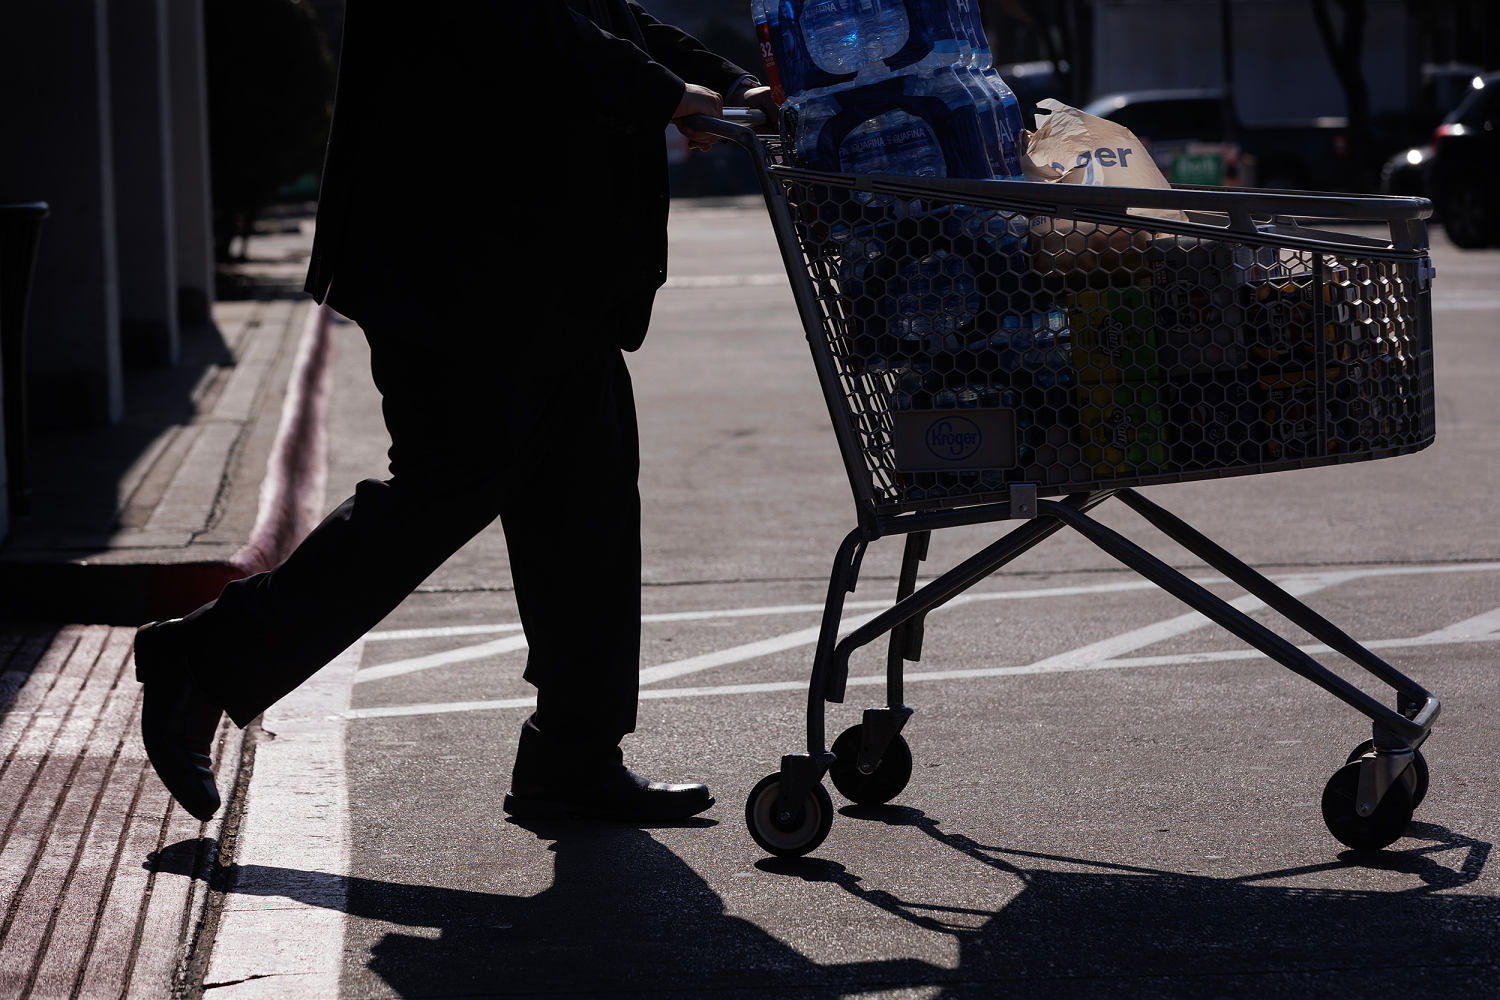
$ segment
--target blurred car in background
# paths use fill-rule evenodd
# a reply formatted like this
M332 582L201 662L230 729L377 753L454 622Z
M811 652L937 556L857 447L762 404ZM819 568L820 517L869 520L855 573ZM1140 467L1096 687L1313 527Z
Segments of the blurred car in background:
M1445 119L1433 134L1430 156L1424 164L1428 191L1447 235L1456 246L1467 248L1480 248L1500 243L1500 190L1497 186L1495 165L1500 154L1500 72L1474 77L1469 94Z
M1036 102L1043 99L1053 98L1066 101L1068 66L1066 62L1058 64L1045 60L998 65L996 69L1017 97L1025 126L1029 131L1035 127Z
M1081 110L1123 125L1144 143L1168 180L1176 184L1238 185L1311 190L1348 190L1354 185L1347 162L1346 121L1341 118L1246 123L1240 120L1221 89L1150 90L1107 94L1090 101Z
M1395 154L1386 161L1381 170L1379 193L1391 195L1427 197L1426 165L1430 160L1433 146L1429 144L1410 147Z
M1482 67L1466 64L1424 65L1422 93L1418 108L1409 115L1422 141L1397 151L1382 165L1379 188L1381 194L1428 197L1428 164L1431 160L1435 141L1433 133L1449 114L1476 89L1473 81L1485 77Z
M1242 121L1219 88L1127 92L1103 95L1086 104L1081 110L1122 124L1143 141L1169 181L1180 184L1219 184L1301 190L1363 192L1378 190L1383 182L1382 163L1392 171L1391 153L1405 157L1415 141L1428 135L1443 112L1417 109L1374 116L1361 154L1351 140L1346 117ZM1213 158L1222 160L1216 180ZM1410 177L1404 174L1393 183L1410 183Z

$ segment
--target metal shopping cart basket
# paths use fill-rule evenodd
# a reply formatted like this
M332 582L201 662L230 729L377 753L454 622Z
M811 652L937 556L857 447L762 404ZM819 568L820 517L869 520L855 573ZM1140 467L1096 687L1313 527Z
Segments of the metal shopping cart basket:
M809 685L806 752L792 753L748 795L746 819L755 842L774 855L804 855L825 840L834 812L822 776L856 804L888 803L909 782L913 759L901 732L913 710L904 704L903 663L920 658L924 616L1066 526L1075 530L1115 559L1373 720L1373 737L1354 748L1323 791L1322 814L1336 839L1355 849L1379 849L1399 838L1428 788L1427 768L1419 751L1439 713L1439 700L1281 588L1139 492L1138 487L1375 459L1419 451L1435 437L1430 288L1434 272L1426 248L1424 199L1191 188L1156 190L829 174L794 167L774 140L732 122L700 118L695 124L741 146L754 161L849 478L859 519L835 557ZM1089 515L1111 497L1395 692L1392 708L1328 669L1296 646ZM894 605L839 639L841 612L870 541L905 534L905 550ZM887 699L827 747L824 704L843 700L852 651L889 634ZM1000 539L917 588L917 573L933 530L994 521L1019 522Z

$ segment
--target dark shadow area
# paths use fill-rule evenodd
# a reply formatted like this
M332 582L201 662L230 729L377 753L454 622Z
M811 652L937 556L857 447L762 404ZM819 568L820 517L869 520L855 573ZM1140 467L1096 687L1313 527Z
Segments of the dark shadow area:
M553 885L532 897L439 888L259 866L233 866L229 893L289 897L309 905L342 907L350 916L414 928L413 933L389 932L372 949L367 965L400 997L561 995L583 997L680 995L754 997L837 997L860 988L930 981L938 970L909 960L820 966L751 922L726 914L723 902L690 867L641 828L630 824L524 823L556 855ZM157 856L158 870L196 871L193 852L176 845Z
M993 997L999 984L1023 985L1029 996L1176 995L1217 996L1389 994L1397 989L1476 996L1493 989L1500 962L1500 897L1439 894L1479 880L1493 846L1431 824L1412 823L1406 836L1428 843L1401 851L1345 852L1329 863L1229 879L1007 849L941 830L939 822L916 809L848 807L842 815L915 829L973 861L1019 882L1022 890L996 912L939 906L866 887L862 878L839 863L811 858L762 860L757 867L775 874L838 885L849 894L926 930L954 935L961 947L960 967L939 996L961 998ZM1424 885L1400 892L1309 889L1268 883L1340 869L1387 870L1417 875Z
M401 997L546 995L828 997L913 986L936 986L944 998L1181 995L1228 997L1387 994L1396 990L1475 997L1494 987L1500 929L1500 897L1442 893L1480 879L1492 846L1430 824L1413 824L1408 836L1425 842L1408 850L1341 856L1325 864L1229 879L1005 849L949 832L917 809L844 810L845 815L910 828L993 873L1010 901L994 910L945 906L924 898L901 898L835 861L814 858L761 860L755 867L776 877L834 884L854 899L920 929L954 937L962 956L955 970L907 959L818 964L781 939L808 925L808 913L770 929L728 914L720 898L696 872L641 828L621 825L525 824L556 856L552 886L531 896L423 886L259 866L232 867L227 892L284 897L412 930L387 932L372 949L367 966ZM1414 873L1424 885L1400 892L1303 889L1270 883L1325 871L1362 868ZM198 853L175 846L158 857L158 870L201 871ZM857 906L823 922L827 934L861 918Z
M163 610L162 601L150 596L160 590L215 593L228 578L222 564L153 567L145 559L112 566L90 558L110 550L119 532L143 528L172 469L164 466L131 506L125 493L158 461L182 462L183 449L172 450L171 431L194 423L228 380L237 361L229 342L213 322L181 329L178 363L126 358L122 370L124 414L118 423L80 426L68 410L80 397L74 391L32 380L33 419L28 430L30 513L12 517L9 534L0 545L0 607L18 619L136 624ZM297 253L297 259L252 260L219 268L248 296L260 299L301 299L307 240L301 239L270 246L271 253ZM274 225L289 227L301 224L290 213Z
M189 423L197 412L193 394L209 368L232 365L235 361L218 328L210 325L182 331L180 362L174 366L127 366L123 372L125 406L122 421L108 426L70 427L56 420L33 422L30 432L31 480L34 496L31 515L15 520L6 547L15 550L53 546L109 535L115 528L121 481L168 427Z
M259 208L254 220L246 223L247 228L226 240L227 257L215 263L215 298L222 302L256 300L264 301L307 298L302 288L306 274L311 240L303 235L304 226L310 223L316 212L316 201L276 202Z
M203 881L213 881L220 870L215 865L219 850L219 840L210 837L182 841L163 847L161 851L149 854L142 867L149 872L180 875Z

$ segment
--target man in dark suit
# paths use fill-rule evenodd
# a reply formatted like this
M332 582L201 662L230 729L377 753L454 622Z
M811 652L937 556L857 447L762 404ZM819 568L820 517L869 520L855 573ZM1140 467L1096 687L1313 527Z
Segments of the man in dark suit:
M713 804L706 786L653 783L624 768L619 742L635 726L640 628L640 511L635 407L622 353L640 346L665 271L667 202L664 128L683 115L720 113L723 97L775 112L767 91L745 72L627 0L441 4L422 9L374 0L349 0L307 292L358 322L370 343L372 372L391 437L390 479L365 481L275 570L227 585L217 600L181 619L143 626L136 638L137 677L144 683L143 736L153 765L179 803L205 820L220 806L207 752L223 710L243 727L379 622L443 561L498 516L503 524L529 653L525 676L538 690L538 709L524 724L506 809L517 816L687 817Z

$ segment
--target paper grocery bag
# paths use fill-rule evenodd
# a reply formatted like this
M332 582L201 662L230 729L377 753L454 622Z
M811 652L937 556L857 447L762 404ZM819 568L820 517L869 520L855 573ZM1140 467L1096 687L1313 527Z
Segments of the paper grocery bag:
M1116 123L1083 112L1054 99L1043 99L1036 106L1051 113L1037 116L1037 130L1023 133L1024 152L1021 158L1026 180L1112 187L1165 188L1171 187L1141 142L1130 130ZM1179 211L1129 208L1130 214L1186 221L1186 217Z

